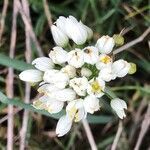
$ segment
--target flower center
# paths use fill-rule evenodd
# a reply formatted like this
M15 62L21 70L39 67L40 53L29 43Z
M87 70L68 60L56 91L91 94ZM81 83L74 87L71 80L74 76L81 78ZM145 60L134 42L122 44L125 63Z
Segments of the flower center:
M98 81L94 81L91 83L92 89L92 91L95 93L100 93L102 90L101 86L99 85Z
M106 64L110 62L111 62L111 58L109 56L105 56L101 58L100 57L100 61Z
M76 107L72 107L72 109L70 109L70 111L68 113L71 119L74 118L75 115L77 111Z

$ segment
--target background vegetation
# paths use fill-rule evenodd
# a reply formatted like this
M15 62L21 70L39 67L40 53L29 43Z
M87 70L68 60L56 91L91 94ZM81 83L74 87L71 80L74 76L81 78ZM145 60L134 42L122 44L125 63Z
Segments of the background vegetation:
M120 52L114 56L118 58L123 58L130 62L131 61L137 64L137 73L131 76L129 75L123 79L119 79L114 81L109 84L111 91L128 103L127 117L121 123L108 106L109 100L105 97L101 100L102 104L101 112L96 113L94 117L89 116L88 119L90 126L97 148L101 150L106 149L111 149L117 141L117 150L124 150L137 149L146 150L150 149L150 134L148 134L150 121L150 108L149 104L150 92L149 78L150 74L150 62L149 64L150 54L148 40L150 20L149 12L150 6L148 1L144 0L66 0L53 0L49 1L41 0L29 0L30 19L28 15L28 9L23 9L24 0L20 1L21 5L13 5L13 1L1 0L0 3L0 11L1 15L0 20L0 92L0 120L0 150L8 149L12 149L12 141L13 143L13 148L18 150L25 137L25 145L26 149L38 150L65 149L91 149L88 139L88 135L82 124L82 123L75 124L70 133L61 138L57 138L54 132L57 120L52 117L58 118L60 114L53 116L49 116L48 112L35 110L31 105L27 104L25 105L23 101L28 102L27 98L30 94L27 90L30 89L29 85L24 85L24 83L19 80L18 75L21 71L32 67L28 63L33 59L41 55L41 48L44 55L47 56L50 50L54 45L49 25L51 24L51 20L47 21L47 17L48 17L54 21L61 15L65 16L72 15L83 21L87 25L93 29L94 33L94 38L93 43L102 35L109 34L107 35L113 36L113 34L120 33L123 29L123 35L125 39L125 43L132 41L133 46L128 45ZM16 39L15 36L15 26L13 26L13 11L18 9L18 12L16 26ZM35 98L37 93L33 86L31 93L30 103ZM31 55L27 45L27 31L28 33L31 49ZM11 113L12 107L8 107L8 104L14 104L13 115ZM32 111L26 114L22 108L25 108ZM27 115L27 125L24 125L23 121ZM6 133L8 128L13 132ZM47 6L48 6L50 13L47 13ZM24 126L26 132L22 132ZM13 117L14 122L10 122ZM144 32L145 36L141 36ZM17 3L18 0L13 0ZM134 40L141 37L136 41ZM30 60L30 55L32 56Z

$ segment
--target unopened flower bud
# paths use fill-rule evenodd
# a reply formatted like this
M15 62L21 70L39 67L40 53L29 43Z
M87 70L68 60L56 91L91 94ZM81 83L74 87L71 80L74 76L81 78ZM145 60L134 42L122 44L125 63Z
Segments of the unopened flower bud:
M103 36L99 39L98 40L96 44L96 47L99 49L100 53L105 54L109 54L112 50L115 44L115 42L113 38L108 36Z
M137 68L136 64L134 63L128 63L130 64L130 68L128 74L134 74L136 72Z
M115 41L115 45L118 46L122 46L124 43L124 37L123 36L119 34L115 34L113 37L114 41Z

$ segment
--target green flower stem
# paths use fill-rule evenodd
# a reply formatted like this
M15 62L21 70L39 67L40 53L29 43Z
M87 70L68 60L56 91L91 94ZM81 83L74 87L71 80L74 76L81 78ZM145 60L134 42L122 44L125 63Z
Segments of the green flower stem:
M149 86L147 87L133 86L123 86L121 87L115 87L111 88L112 91L116 91L127 90L138 90L146 94L150 94L150 87Z
M111 100L117 97L114 92L111 91L110 88L106 87L105 90L105 92L104 92L107 97Z

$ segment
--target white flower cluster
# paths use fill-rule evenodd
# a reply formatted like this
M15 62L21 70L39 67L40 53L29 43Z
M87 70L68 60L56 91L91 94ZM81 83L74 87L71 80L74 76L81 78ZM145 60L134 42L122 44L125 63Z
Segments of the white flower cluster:
M19 76L21 80L32 83L39 83L38 92L43 94L38 100L34 101L33 106L38 109L43 109L47 111L52 114L60 112L65 105L66 110L66 114L59 119L56 129L56 133L58 136L62 136L68 132L71 128L73 121L76 122L86 118L87 114L88 113L92 114L100 109L99 100L105 93L105 83L115 79L123 77L129 73L131 69L131 65L126 61L122 59L113 62L113 60L110 54L115 46L115 42L113 38L108 36L102 36L97 42L95 46L88 46L81 49L75 47L73 50L63 49L68 43L70 38L78 45L84 44L88 40L92 37L93 31L88 27L84 25L81 21L79 23L72 15L67 18L63 17L59 17L56 22L56 25L52 25L51 29L54 40L57 46L52 49L49 54L49 58L47 57L41 57L33 60L32 65L34 65L36 69L32 69L23 71ZM124 110L128 108L124 100L117 98L111 100L111 106L118 116L122 119L126 116Z

